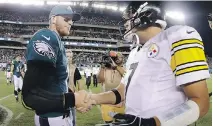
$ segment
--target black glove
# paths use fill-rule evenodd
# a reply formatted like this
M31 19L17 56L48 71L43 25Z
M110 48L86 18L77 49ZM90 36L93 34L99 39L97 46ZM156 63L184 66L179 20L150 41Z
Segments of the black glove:
M128 124L128 126L156 126L156 122L155 122L154 118L150 118L146 119L140 118L133 115L127 114L123 114L120 113L116 114L112 117L115 118L117 120L121 120L121 122L112 123L116 126L116 125L119 126L121 124Z

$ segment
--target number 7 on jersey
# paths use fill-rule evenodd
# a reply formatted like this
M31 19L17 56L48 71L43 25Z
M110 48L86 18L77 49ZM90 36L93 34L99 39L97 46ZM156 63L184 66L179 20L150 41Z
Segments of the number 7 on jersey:
M138 62L134 63L133 62L130 66L129 70L132 70L130 76L129 74L128 82L127 82L125 96L126 96L129 85L131 81L132 77L133 76L136 69L138 65Z

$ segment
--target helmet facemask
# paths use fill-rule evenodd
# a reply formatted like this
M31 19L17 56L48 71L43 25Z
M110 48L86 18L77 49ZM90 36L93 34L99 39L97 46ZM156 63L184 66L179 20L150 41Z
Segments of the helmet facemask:
M147 1L146 3L140 6L138 10L135 9L130 6L130 8L126 10L124 14L123 13L123 18L124 20L120 22L119 21L120 31L121 35L122 35L124 40L129 43L130 42L134 44L139 44L139 38L137 34L134 32L136 32L135 28L136 28L140 25L140 21L136 18L138 18L138 13L142 8L148 4ZM136 38L138 39L135 39Z
M147 2L143 4L139 6L139 7L137 10L130 6L129 8L123 16L124 20L123 22L124 26L124 27L120 29L120 31L123 37L126 42L131 42L136 45L139 44L139 38L137 34L136 33L138 30L139 29L141 30L146 29L151 26L162 27L160 28L165 29L167 24L165 20L164 14L160 8L153 6L147 6L148 3ZM133 40L133 36L138 39Z

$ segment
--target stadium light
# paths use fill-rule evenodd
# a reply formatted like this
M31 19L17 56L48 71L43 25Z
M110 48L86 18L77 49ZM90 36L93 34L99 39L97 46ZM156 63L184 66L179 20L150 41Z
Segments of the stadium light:
M57 4L62 5L74 5L74 3L70 2L60 2Z
M70 2L70 6L71 5L75 6L74 2Z
M127 7L121 7L120 6L119 11L123 12L126 8Z
M115 11L118 10L118 7L114 6L113 5L111 9Z
M183 13L182 12L174 11L166 11L166 16L167 16L173 19L180 21L185 21L185 17Z
M60 3L57 1L47 1L47 5L56 5Z
M8 1L6 0L0 0L0 3L6 3Z
M118 7L116 6L110 5L106 5L106 8L109 9L114 10L114 11L118 10Z
M93 4L92 6L96 8L100 8L104 9L106 6L103 4Z
M93 7L97 8L98 6L98 4L92 4L92 8Z
M23 1L21 0L7 0L7 3L14 4L21 3Z
M80 3L80 6L88 7L89 4L85 2L81 2L83 3Z
M105 5L101 4L100 3L99 8L100 8L104 9L105 7Z
M23 5L35 5L40 6L44 5L44 1L40 1L36 0L38 1L34 0L30 0L32 1L26 0L24 0L20 3Z

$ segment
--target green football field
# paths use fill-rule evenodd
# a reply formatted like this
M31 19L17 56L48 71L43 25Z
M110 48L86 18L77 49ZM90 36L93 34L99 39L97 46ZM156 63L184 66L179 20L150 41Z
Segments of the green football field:
M27 110L22 106L21 102L16 102L13 93L13 89L14 91L13 85L7 85L6 82L6 78L3 72L0 72L0 105L4 106L5 107L12 112L11 116L12 116L11 120L9 122L8 126L34 126L34 112L32 111ZM77 126L95 126L95 124L98 124L103 123L101 116L100 107L98 106L94 106L91 111L87 112L89 113L83 114L77 113ZM202 118L197 122L197 126L211 126L212 124L212 106L209 110L208 114ZM96 88L93 88L93 84L91 87L91 91L94 93L97 93L101 91L100 87ZM212 79L210 79L208 80L208 84L209 92L213 91L212 90ZM211 105L211 100L210 103Z

